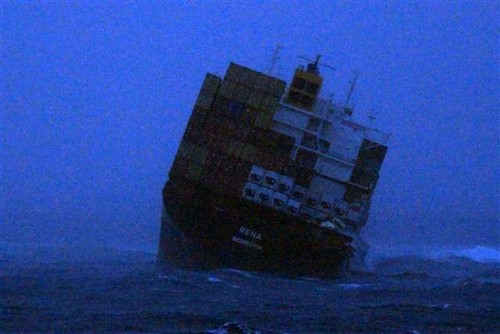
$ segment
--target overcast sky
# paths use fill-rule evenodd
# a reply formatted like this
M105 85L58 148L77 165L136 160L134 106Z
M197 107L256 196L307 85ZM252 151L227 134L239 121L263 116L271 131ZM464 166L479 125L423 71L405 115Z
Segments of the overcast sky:
M289 82L295 67L303 63L297 56L323 55L322 60L337 70L322 69L326 82L323 93L343 102L354 70L361 74L354 94L355 118L365 123L372 107L378 115L374 125L393 134L364 236L374 245L452 245L499 244L499 115L498 28L499 6L497 1L371 2L215 2L65 2L43 3L2 1L1 28L2 59L1 132L1 242L107 245L155 249L158 241L161 205L161 190L206 71L223 75L230 61L262 71L267 71L276 42L284 45L277 73Z

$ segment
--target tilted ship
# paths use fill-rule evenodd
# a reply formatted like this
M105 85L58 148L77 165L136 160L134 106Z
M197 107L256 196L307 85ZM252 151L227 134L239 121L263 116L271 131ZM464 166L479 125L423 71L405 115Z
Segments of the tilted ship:
M232 63L223 78L212 74L206 75L163 190L163 207L158 262L188 268L208 268L229 267L250 270L325 277L337 275L349 267L355 267L361 264L369 246L360 238L360 231L367 221L372 198L386 152L389 135L351 120L352 108L319 97L323 81L317 58L315 62L296 68L291 84L272 76Z

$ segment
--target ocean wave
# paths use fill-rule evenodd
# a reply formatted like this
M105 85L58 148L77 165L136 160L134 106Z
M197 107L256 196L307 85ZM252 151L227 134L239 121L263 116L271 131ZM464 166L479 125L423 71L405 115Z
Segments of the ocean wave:
M262 332L242 324L240 324L236 322L228 322L218 328L218 329L214 330L210 330L203 333L204 334L231 334L235 333L242 334L262 334Z
M346 283L342 284L337 284L338 287L345 290L350 290L362 288L371 286L371 284L363 284L349 283Z
M244 276L248 278L253 278L253 277L249 272L242 270L240 270L232 268L228 268L227 271L238 274Z
M391 246L373 245L370 250L366 259L368 265L371 266L382 260L387 260L392 258L407 257L416 257L424 259L437 260L445 260L458 257L482 263L500 262L500 247L496 246L478 245L467 247L439 246L419 245L406 245L402 246L394 245Z
M230 286L230 287L239 289L240 287L231 283L225 281L221 279L216 276L212 276L212 275L207 278L207 279L209 282L216 283L224 284L225 285Z
M471 248L453 249L442 250L438 251L431 255L431 257L437 259L453 257L463 257L478 262L486 263L487 262L500 262L500 250L493 248L479 245Z

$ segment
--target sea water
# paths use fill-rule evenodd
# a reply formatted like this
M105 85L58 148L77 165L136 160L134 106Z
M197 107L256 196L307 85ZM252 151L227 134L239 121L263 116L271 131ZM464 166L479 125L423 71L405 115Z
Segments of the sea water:
M488 247L482 251L490 256L482 259L477 249L473 252L452 253L377 259L372 262L371 271L333 280L325 280L309 277L288 278L284 276L249 272L229 268L212 271L191 272L171 268L160 271L155 267L155 253L106 249L80 250L52 247L5 247L0 248L0 332L36 332L67 333L86 332L243 333L500 333L500 265L497 251Z

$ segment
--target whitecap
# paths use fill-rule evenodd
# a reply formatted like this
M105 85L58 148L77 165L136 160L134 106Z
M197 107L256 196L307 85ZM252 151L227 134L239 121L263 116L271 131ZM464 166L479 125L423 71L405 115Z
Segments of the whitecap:
M209 278L208 276L208 281L218 283L224 283L224 281L215 276L210 276Z
M252 275L245 271L234 269L233 268L229 268L228 270L227 268L228 271L239 274L248 278L253 278L253 276Z
M444 251L442 255L455 256L465 257L478 262L500 262L500 250L493 248L479 245L472 248L458 249Z
M218 277L214 276L211 276L207 278L209 282L218 283L224 284L230 286L230 287L239 289L240 287L236 285L230 283L220 279Z
M341 288L346 290L357 289L363 287L369 286L371 284L360 284L350 283L346 283L344 284L338 284L337 286Z

